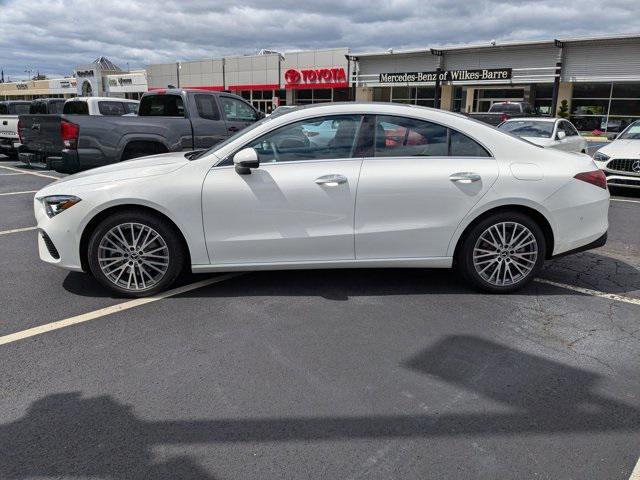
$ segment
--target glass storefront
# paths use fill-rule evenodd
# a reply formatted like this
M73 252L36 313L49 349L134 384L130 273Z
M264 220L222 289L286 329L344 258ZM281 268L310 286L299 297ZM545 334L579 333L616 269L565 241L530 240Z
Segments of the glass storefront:
M580 131L590 131L599 130L605 132L618 132L625 128L628 124L640 118L640 83L574 83L571 110L571 120Z
M373 101L380 102L391 102L417 105L430 107L434 107L435 87L419 87L395 86L393 87L375 87L373 91Z
M250 90L234 91L234 93L240 96L249 102L257 109L268 114L272 112L277 106L286 105L286 97L285 90ZM278 98L277 105L274 102L274 98Z
M294 89L294 105L303 105L317 103L340 102L349 100L349 89L347 88L337 89L326 88L322 89Z

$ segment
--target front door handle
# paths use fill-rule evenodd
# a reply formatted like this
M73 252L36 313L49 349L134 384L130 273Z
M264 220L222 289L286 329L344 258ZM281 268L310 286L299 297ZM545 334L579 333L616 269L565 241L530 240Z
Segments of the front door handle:
M452 174L449 178L451 180L449 181L468 184L482 180L479 174L472 172L460 172Z
M317 178L315 181L316 184L321 185L332 186L336 186L340 184L343 184L347 182L347 177L339 174L329 174Z
M239 127L234 126L230 126L229 128L228 126L228 130L232 132L237 132L239 131Z

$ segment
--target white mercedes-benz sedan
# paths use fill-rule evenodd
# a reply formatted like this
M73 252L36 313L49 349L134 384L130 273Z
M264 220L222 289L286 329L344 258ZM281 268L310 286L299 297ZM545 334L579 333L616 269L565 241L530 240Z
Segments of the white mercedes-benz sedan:
M615 137L614 141L601 148L595 153L593 158L598 166L604 171L610 186L640 189L640 121L635 121Z
M575 127L572 123L565 119L546 117L536 117L534 118L516 118L507 120L499 125L498 129L508 132L545 148L552 148L572 152L587 153L588 142L580 135Z
M163 154L119 163L73 175L49 185L35 195L34 205L39 231L39 254L44 261L70 270L89 272L105 286L127 296L151 295L170 286L183 269L201 272L368 267L457 268L475 286L489 292L510 292L524 286L537 274L546 258L603 245L607 237L609 196L604 175L589 156L540 148L481 123L453 113L408 105L365 103L343 103L302 107L280 116L267 117L211 149L200 152Z

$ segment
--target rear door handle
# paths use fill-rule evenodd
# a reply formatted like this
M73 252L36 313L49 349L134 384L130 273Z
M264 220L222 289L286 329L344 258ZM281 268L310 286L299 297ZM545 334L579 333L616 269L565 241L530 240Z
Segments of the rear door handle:
M449 178L451 180L449 181L468 184L482 180L479 174L472 172L460 172L452 174Z
M347 177L339 174L328 174L317 178L315 181L316 184L321 185L332 186L336 186L340 184L343 184L347 182Z

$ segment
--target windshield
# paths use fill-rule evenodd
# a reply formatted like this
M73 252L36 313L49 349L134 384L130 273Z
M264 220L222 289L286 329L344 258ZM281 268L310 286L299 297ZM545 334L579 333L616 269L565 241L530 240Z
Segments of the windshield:
M551 138L554 127L554 122L519 121L507 121L498 127L499 130L505 131L521 137Z
M629 125L620 135L617 139L623 139L640 140L640 121L636 121Z
M273 120L274 116L270 116L262 119L239 131L225 140L189 158L191 160L196 160L209 154L229 144L234 141L241 136L254 129L268 122Z

